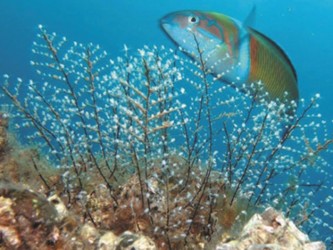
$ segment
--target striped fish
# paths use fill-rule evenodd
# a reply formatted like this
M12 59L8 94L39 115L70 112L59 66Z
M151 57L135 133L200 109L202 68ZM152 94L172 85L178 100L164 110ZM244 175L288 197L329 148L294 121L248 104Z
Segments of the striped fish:
M214 75L223 81L241 89L254 83L261 82L270 100L281 99L279 100L286 103L294 100L296 104L299 97L296 72L291 62L285 53L276 43L266 36L237 20L222 14L211 12L189 11L180 11L169 14L161 19L161 25L164 30L175 43L185 50L185 52L198 61L202 59L205 63L207 69ZM290 113L290 109L286 112Z

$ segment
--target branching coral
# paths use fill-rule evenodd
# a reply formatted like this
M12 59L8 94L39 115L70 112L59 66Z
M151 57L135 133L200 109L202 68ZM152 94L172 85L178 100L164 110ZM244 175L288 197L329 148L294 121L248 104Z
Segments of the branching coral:
M14 83L7 75L2 86L2 102L10 101L14 107L11 122L20 131L25 131L25 143L35 143L48 161L61 170L60 185L49 186L42 173L37 173L48 189L47 193L58 193L67 206L100 229L112 229L117 235L127 230L140 231L152 237L161 249L189 248L227 233L232 236L253 211L270 204L280 209L310 232L323 218L318 217L333 202L330 195L318 205L312 198L327 188L329 177L324 175L328 164L321 155L331 151L332 140L326 128L326 123L316 116L317 97L308 104L301 100L298 116L292 117L285 110L296 109L296 102L289 107L277 101L268 101L260 90L247 92L232 89L211 76L204 60L197 63L162 47L144 48L133 54L124 46L124 56L112 61L99 46L91 44L69 43L66 38L58 38L54 33L50 34L40 25L39 40L33 44L36 57L31 63L40 77L38 81L29 81L26 85L20 78ZM322 180L313 180L308 176L317 172ZM31 157L32 163L38 172L38 167ZM333 229L327 224L326 229Z

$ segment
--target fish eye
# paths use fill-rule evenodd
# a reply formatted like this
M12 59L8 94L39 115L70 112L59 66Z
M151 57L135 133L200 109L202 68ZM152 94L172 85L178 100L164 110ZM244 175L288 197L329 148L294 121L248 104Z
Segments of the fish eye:
M188 20L189 20L190 23L195 24L199 22L199 18L196 16L189 16Z

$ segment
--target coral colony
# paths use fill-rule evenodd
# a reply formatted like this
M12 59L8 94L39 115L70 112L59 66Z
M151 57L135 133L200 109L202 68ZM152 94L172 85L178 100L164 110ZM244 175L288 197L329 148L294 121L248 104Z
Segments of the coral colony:
M180 53L163 47L145 48L133 52L124 45L124 56L111 60L99 46L68 41L39 27L38 41L33 43L34 60L30 62L39 76L37 81L13 80L6 75L2 86L2 103L11 102L10 124L21 137L21 141L36 148L30 158L48 196L58 195L67 208L84 222L88 222L100 229L111 230L118 235L126 231L141 232L152 238L160 249L195 249L200 242L211 242L236 237L238 232L254 212L261 211L269 205L281 211L313 239L322 240L329 244L333 231L331 214L332 202L329 164L324 158L332 153L333 138L328 129L329 124L322 120L318 111L318 95L308 102L300 99L295 117L286 114L285 110L296 109L296 102L290 107L277 101L268 101L257 85L251 93L233 89L214 78L205 66L205 61L195 62ZM59 179L51 181L41 164L46 161L61 174Z

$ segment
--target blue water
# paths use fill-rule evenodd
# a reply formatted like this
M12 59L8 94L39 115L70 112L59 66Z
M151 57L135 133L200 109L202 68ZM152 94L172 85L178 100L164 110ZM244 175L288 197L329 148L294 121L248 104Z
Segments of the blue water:
M252 26L267 35L283 47L290 57L297 71L301 97L309 98L318 92L322 95L321 105L322 114L329 120L333 120L333 107L332 103L333 89L333 73L332 68L333 50L331 46L333 41L333 34L332 30L333 18L331 14L333 10L333 2L328 0L315 1L305 0L244 1L239 0L219 1L208 0L203 2L198 0L186 1L157 1L149 0L136 1L125 0L119 1L111 0L107 1L97 0L48 1L36 0L24 1L14 0L8 1L2 0L0 4L0 74L18 75L24 78L30 78L32 70L29 64L31 57L31 46L37 32L37 24L43 24L49 30L68 37L68 39L77 41L98 43L113 56L120 54L124 44L133 49L141 48L144 44L158 44L173 45L159 27L158 20L169 12L182 9L190 9L211 10L224 13L241 20L245 19L253 4L257 6L256 20Z
M188 1L170 0L166 1L152 0L143 0L139 1L129 0L71 0L59 0L55 1L35 0L24 1L14 0L7 1L3 0L0 3L0 76L7 74L14 77L19 76L24 79L34 78L34 74L29 62L32 57L32 42L35 38L38 24L43 24L47 30L65 36L70 40L86 43L91 42L98 44L109 53L112 58L122 54L124 44L134 52L145 45L164 45L174 48L174 44L169 40L159 26L159 19L166 14L173 11L184 9L210 10L226 14L243 21L255 3L257 8L256 18L252 26L274 40L284 49L291 59L296 69L299 81L300 96L308 100L316 93L320 93L320 112L325 120L331 122L333 118L333 33L332 29L333 21L333 2L329 0L314 1L310 0L273 0L269 1L259 0L255 1L235 0L216 1L210 0L194 0ZM333 156L327 155L328 160L333 164Z

